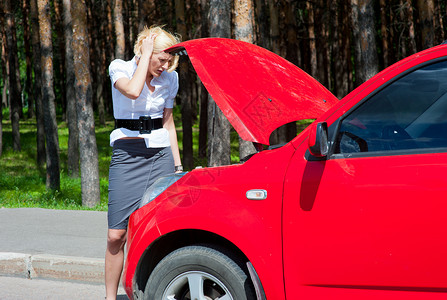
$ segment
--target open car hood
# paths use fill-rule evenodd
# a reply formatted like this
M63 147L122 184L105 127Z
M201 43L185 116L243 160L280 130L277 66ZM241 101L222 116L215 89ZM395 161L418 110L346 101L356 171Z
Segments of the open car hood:
M195 70L210 94L242 139L267 145L269 144L269 136L275 129L287 123L303 119L315 119L337 102L337 98L317 81L299 68L281 57L265 49L255 45L237 40L220 38L206 38L186 41L164 50L173 54L178 53L187 53Z

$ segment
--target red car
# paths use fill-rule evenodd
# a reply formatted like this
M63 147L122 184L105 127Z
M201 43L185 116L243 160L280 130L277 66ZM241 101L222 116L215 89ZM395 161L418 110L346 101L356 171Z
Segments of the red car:
M173 53L186 51L196 71L211 95L241 137L258 145L268 145L271 131L286 123L302 119L317 119L311 125L287 144L258 152L243 162L235 165L196 169L190 172L160 178L144 195L141 207L130 217L124 283L129 298L159 300L202 299L332 299L447 299L447 45L438 46L408 57L383 71L356 89L340 101L314 79L289 62L262 48L236 40L211 38L187 41L167 50Z

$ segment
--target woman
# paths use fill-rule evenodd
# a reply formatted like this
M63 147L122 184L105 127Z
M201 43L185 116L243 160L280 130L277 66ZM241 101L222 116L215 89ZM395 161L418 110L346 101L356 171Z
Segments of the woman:
M174 71L178 64L178 56L173 57L162 50L180 42L178 38L160 27L145 28L139 35L134 48L135 57L131 61L115 60L109 65L109 73L112 83L112 92L114 116L116 120L116 127L110 136L110 143L113 148L113 153L110 165L109 180L108 229L107 248L105 256L105 269L106 299L116 299L118 286L123 266L128 219L131 213L137 209L144 192L159 176L177 172L182 170L173 116L173 103L178 90L178 74Z

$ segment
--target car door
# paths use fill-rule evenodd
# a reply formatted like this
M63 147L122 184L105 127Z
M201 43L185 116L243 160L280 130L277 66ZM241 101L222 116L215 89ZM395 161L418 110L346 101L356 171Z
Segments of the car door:
M398 295L414 296L418 299L438 299L447 295L447 257L447 120L447 61L437 60L417 68L377 91L359 103L330 126L332 144L330 156L323 160L316 159L308 154L306 142L298 148L290 164L285 181L283 219L284 262L287 299L298 299L297 294L307 300L319 296L334 297L338 294L346 299L393 299Z

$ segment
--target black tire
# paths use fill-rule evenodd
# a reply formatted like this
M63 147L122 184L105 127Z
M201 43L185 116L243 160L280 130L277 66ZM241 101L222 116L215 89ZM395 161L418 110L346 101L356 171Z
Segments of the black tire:
M244 264L218 250L204 246L187 246L172 252L159 262L150 276L145 289L144 296L144 300L166 300L170 299L183 300L208 299L243 300L252 300L256 299L253 285ZM191 293L190 286L193 286L193 298L191 298Z

